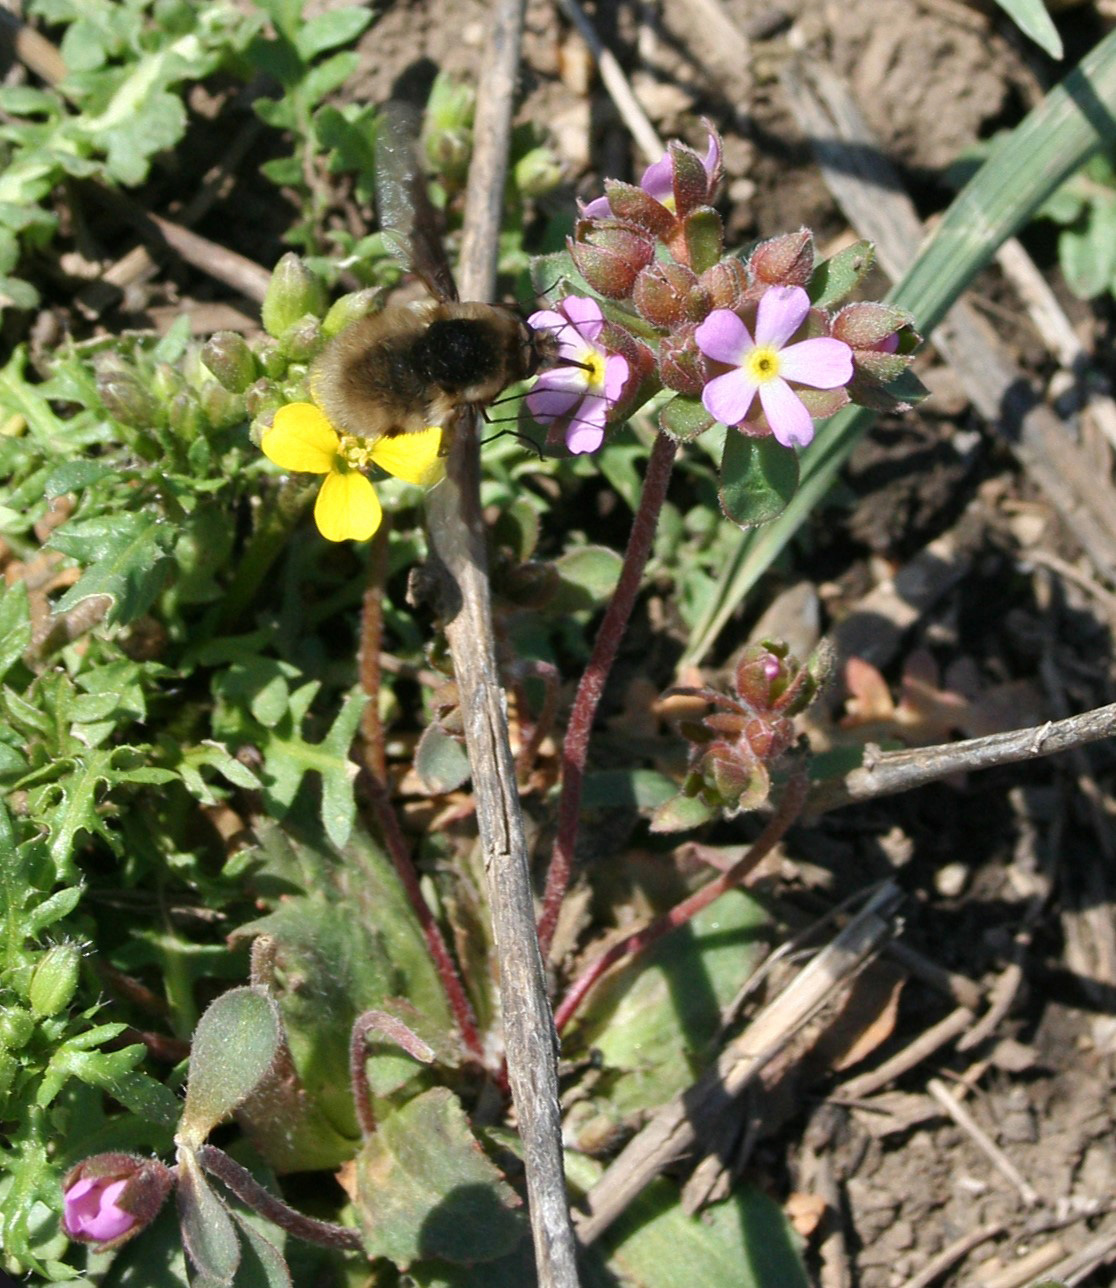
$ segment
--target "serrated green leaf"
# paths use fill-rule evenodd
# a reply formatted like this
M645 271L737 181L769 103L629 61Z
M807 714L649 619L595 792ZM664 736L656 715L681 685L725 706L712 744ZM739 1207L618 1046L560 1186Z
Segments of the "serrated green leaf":
M784 447L772 437L753 438L731 431L726 435L718 496L725 515L742 528L754 528L770 522L783 512L797 488L799 475L798 458L793 449Z
M160 524L153 516L137 513L118 513L113 515L72 522L55 530L46 544L81 561L87 568L82 577L58 602L57 611L64 612L91 597L105 595L113 601L107 620L115 624L127 624L145 612L161 589L172 564L168 551L174 535L169 525Z
M250 988L237 988L220 995L201 1017L192 1039L189 1076L179 1135L182 1140L196 1147L253 1092L271 1068L282 1041L278 1012L273 1002L261 992Z
M14 665L21 660L31 641L32 635L27 588L24 582L16 582L0 589L0 681L4 678Z
M466 1265L492 1261L509 1253L523 1236L524 1224L517 1197L478 1145L461 1104L448 1088L438 1087L420 1094L379 1122L375 1133L366 1140L356 1160L357 1206L366 1254L371 1258L385 1256L404 1271L413 1260L435 1257Z

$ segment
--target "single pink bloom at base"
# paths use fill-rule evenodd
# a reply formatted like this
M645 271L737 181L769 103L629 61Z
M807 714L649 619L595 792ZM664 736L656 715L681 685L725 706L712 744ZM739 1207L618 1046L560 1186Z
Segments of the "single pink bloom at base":
M75 1182L64 1194L63 1228L70 1237L96 1242L108 1242L118 1238L134 1226L138 1219L135 1215L118 1206L116 1202L127 1186L127 1180L108 1177L86 1177Z

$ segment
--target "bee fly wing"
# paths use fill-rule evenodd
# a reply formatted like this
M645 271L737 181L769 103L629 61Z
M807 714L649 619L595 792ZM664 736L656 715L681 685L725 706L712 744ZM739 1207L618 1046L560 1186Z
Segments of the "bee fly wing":
M375 145L375 186L377 210L386 245L394 256L419 275L432 294L442 301L457 301L458 293L439 234L436 215L428 197L424 172L419 159L417 145L420 129L420 116L412 106L392 99L384 105L378 117Z

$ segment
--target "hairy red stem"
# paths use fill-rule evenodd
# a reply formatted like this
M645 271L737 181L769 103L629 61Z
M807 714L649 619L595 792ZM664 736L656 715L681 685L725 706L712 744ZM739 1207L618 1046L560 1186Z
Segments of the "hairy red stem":
M473 1011L456 966L439 927L423 895L410 852L389 795L386 756L382 723L379 718L380 658L383 630L382 595L386 569L387 538L378 534L370 556L368 583L362 601L359 661L361 688L370 697L362 717L364 780L368 797L383 841L421 929L466 1049L477 1062L483 1065L483 1050Z
M597 708L635 603L665 497L678 444L663 432L657 436L647 466L641 498L634 520L618 584L599 628L593 651L578 686L565 735L562 756L562 785L558 811L557 833L550 862L538 931L541 952L545 958L551 945L561 906L571 878L579 823L589 739Z
M643 952L668 933L687 923L722 895L740 883L782 838L799 814L806 795L806 777L799 772L789 781L778 809L761 834L740 860L655 921L615 944L592 963L574 983L555 1011L555 1026L560 1033L598 980L614 965L625 958Z

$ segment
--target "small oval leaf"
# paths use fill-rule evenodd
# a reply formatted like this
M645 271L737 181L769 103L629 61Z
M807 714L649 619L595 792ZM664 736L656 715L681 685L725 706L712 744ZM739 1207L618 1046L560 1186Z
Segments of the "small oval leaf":
M665 404L660 412L659 421L661 429L677 442L686 442L691 441L707 430L715 423L715 419L703 406L700 399L683 395L678 395Z
M273 1002L261 992L245 987L231 990L218 997L201 1017L193 1037L186 1097L178 1139L188 1145L200 1145L217 1124L230 1115L252 1092L267 1074L279 1049L281 1034L278 1012Z
M751 438L730 430L726 437L721 469L719 499L725 515L742 528L758 527L775 519L783 512L797 488L799 475L798 459L794 451L779 444L773 437Z
M191 1261L203 1277L222 1285L232 1285L240 1260L240 1246L235 1228L223 1203L205 1179L192 1149L180 1148L178 1152L178 1172L176 1198L183 1244Z
M470 778L471 768L465 748L459 740L454 738L435 725L429 725L420 739L415 756L415 768L425 787L433 794L446 794L462 786Z
M861 240L841 250L815 267L807 287L808 294L812 303L818 308L830 308L844 299L867 274L875 263L876 253L872 242Z

